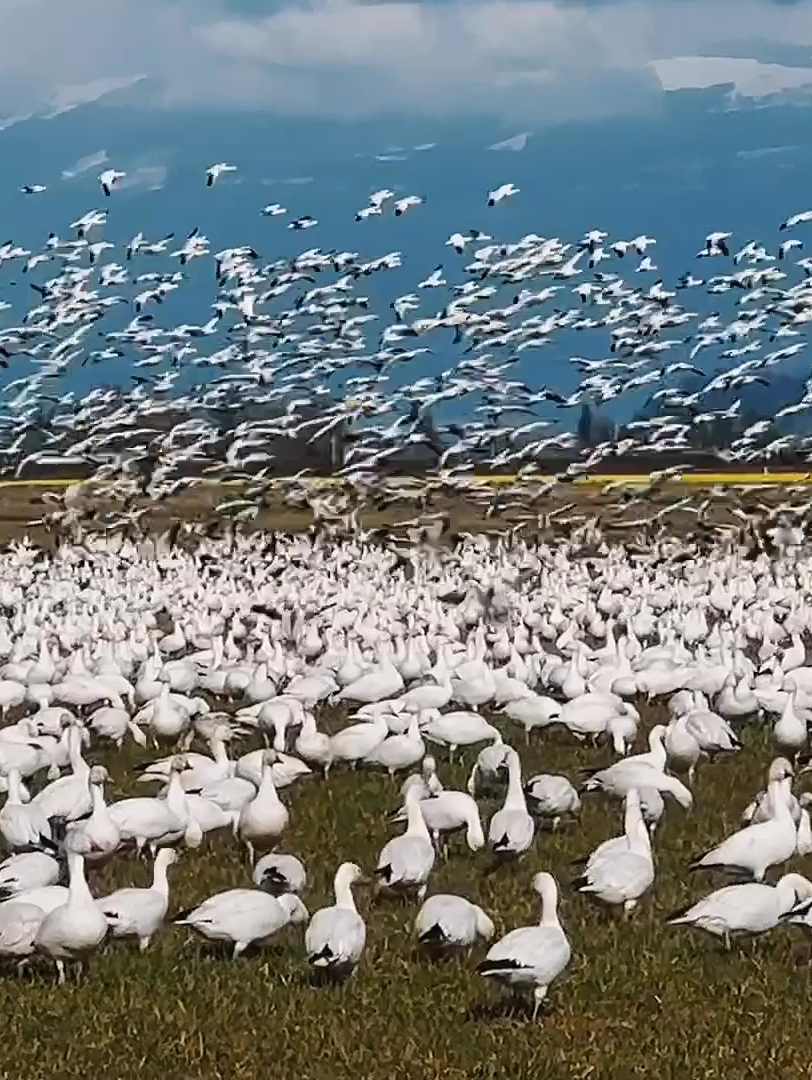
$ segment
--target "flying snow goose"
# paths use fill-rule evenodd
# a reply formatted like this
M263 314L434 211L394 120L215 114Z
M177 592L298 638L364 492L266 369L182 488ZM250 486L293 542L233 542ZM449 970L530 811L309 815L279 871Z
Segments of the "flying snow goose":
M127 173L110 168L104 171L98 176L99 183L105 195L109 197L117 181L125 177Z
M541 899L542 911L538 925L514 929L494 944L477 968L478 972L487 978L492 978L504 984L511 990L532 989L534 998L533 1019L535 1019L552 983L567 968L571 955L571 945L560 924L557 912L558 890L555 879L550 873L540 872L533 878L533 888Z
M220 162L212 165L206 170L206 186L212 187L221 175L231 172L236 171L237 166L224 162Z

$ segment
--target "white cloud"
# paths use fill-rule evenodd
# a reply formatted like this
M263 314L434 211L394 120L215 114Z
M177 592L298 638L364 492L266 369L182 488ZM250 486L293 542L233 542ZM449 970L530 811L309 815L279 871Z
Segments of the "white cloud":
M761 96L774 86L794 88L805 78L805 69L768 63L768 48L812 45L812 0L787 5L758 0L612 0L593 5L557 0L448 0L442 3L395 0L359 3L354 0L274 0L268 13L254 18L237 16L224 0L5 0L0 7L0 115L17 116L36 110L53 113L99 98L147 77L152 104L263 108L284 114L354 116L405 111L437 116L491 112L517 125L654 108L667 87L733 82L738 94Z
M108 161L108 156L106 150L101 150L97 152L83 157L77 160L73 165L68 168L63 170L62 175L63 179L72 179L92 169L100 167Z
M120 190L144 191L156 191L161 189L165 184L169 171L167 166L162 164L155 164L151 165L143 165L126 171L126 175L116 184Z

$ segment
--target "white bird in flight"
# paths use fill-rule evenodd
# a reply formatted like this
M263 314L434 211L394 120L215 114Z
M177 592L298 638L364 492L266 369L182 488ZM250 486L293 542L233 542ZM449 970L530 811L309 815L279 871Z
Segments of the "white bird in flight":
M492 208L504 199L519 193L520 189L511 183L506 183L490 191L488 195L487 205Z
M222 162L211 165L207 170L206 175L206 186L211 187L220 176L228 172L236 171L237 166L227 163Z

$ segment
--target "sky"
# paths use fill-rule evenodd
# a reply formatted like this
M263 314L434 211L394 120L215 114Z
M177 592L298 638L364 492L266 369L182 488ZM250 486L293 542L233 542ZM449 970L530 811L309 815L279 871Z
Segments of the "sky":
M606 228L614 238L645 231L658 237L657 262L666 281L685 271L711 228L775 244L780 220L812 203L812 0L429 0L406 2L234 0L4 0L0 6L0 151L4 165L0 212L16 241L30 247L100 202L97 173L110 165L128 173L111 204L107 236L122 243L140 229L150 236L202 226L214 245L253 243L268 260L297 250L283 224L259 217L259 209L272 200L320 218L320 228L304 235L308 243L375 254L400 249L408 276L385 285L397 296L441 261L452 274L456 268L443 241L455 229L484 228L509 241L529 231L575 240L588 228ZM426 204L407 219L354 223L354 212L380 186L426 195ZM508 180L523 191L493 218L483 206L488 189ZM211 300L210 282L195 295L195 268L178 318L205 320L194 295ZM201 181L208 163L234 160L240 168L211 191ZM31 200L19 194L22 183L46 183L48 192ZM530 380L537 360L524 359L523 374ZM384 310L393 297L385 291L377 298ZM564 357L559 378L572 378Z
M264 0L4 0L0 8L0 114L10 118L41 110L57 112L141 81L149 82L148 102L157 107L264 109L276 115L355 117L402 112L442 117L487 115L544 124L652 110L666 91L731 82L737 94L762 95L812 86L812 0L602 0L586 4L560 0L390 0L362 4L349 0L317 0L301 4Z

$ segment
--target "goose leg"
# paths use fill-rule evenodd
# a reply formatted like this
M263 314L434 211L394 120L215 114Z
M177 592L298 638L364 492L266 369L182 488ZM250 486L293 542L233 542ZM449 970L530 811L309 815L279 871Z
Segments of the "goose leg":
M537 986L534 990L534 1005L532 1019L535 1021L540 1008L546 997L547 991L547 986Z

